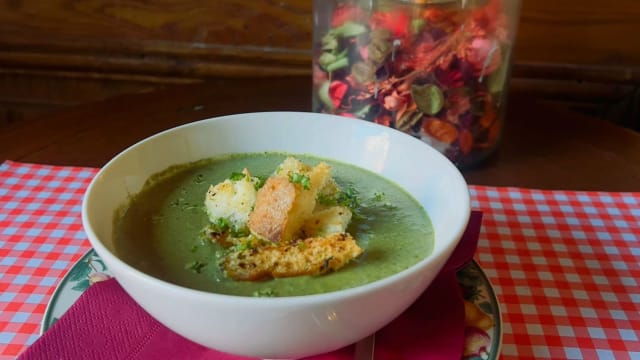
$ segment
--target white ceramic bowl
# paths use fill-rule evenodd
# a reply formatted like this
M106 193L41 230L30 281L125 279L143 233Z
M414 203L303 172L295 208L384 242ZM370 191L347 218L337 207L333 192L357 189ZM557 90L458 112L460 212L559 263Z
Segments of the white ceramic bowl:
M355 342L381 328L403 312L428 286L456 246L466 226L470 212L468 188L459 171L441 154L422 142L398 131L369 122L322 114L287 112L271 112L232 115L199 121L165 131L135 144L118 155L103 167L91 183L84 198L82 211L83 225L93 247L126 291L151 315L172 330L197 343L229 353L264 358L296 358L331 351ZM402 186L424 206L434 226L435 242L432 254L409 269L373 283L345 290L315 295L274 298L258 298L223 295L187 289L152 277L126 264L115 254L112 238L113 217L115 210L140 189L149 176L170 166L229 153L257 152L272 151L309 154L353 164L380 174Z

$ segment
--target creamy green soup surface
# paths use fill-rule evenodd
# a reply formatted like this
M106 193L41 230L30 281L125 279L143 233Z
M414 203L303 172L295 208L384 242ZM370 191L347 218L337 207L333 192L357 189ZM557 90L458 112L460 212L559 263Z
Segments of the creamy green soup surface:
M142 271L160 279L189 288L224 294L247 296L296 296L329 292L362 285L394 274L410 267L430 254L433 247L434 233L428 215L417 201L396 184L372 172L336 161L297 154L293 156L312 166L323 160L332 166L331 174L343 189L352 192L356 212L347 230L364 250L363 254L338 271L323 275L291 277L256 281L238 281L227 278L219 265L224 249L208 240L205 230L209 223L204 207L205 194L210 185L218 183L247 167L253 176L267 178L289 153L254 153L226 156L173 167L151 177L140 192L131 198L128 204L117 211L114 222L114 240L116 252L124 261Z

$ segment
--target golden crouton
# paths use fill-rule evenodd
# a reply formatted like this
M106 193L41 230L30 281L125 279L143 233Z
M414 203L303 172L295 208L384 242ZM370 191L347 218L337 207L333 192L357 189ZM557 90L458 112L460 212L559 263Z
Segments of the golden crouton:
M270 245L257 247L232 253L225 257L223 267L228 277L237 280L258 280L268 278L276 278L306 275L318 275L339 269L358 256L363 252L352 236L346 233L337 233L324 237L317 237L309 238L285 245Z
M277 177L270 177L266 181L262 188L257 193L255 207L249 216L248 221L248 226L251 232L259 237L273 241L278 241L282 239L285 232L289 217L296 195L296 191L295 187L288 179Z
M297 238L305 221L310 218L315 207L318 193L330 179L330 166L325 163L321 163L313 167L304 164L298 160L290 157L281 164L275 174L268 179L263 187L258 191L254 211L249 215L248 226L251 232L257 236L271 241L287 243Z

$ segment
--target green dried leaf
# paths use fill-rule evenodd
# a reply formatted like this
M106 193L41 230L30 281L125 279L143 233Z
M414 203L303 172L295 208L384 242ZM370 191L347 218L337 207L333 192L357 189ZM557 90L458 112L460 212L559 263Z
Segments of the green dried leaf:
M367 48L368 53L368 57L370 61L376 64L381 64L387 57L392 52L393 48L392 44L388 41L383 39L372 39Z
M332 72L348 66L348 58L344 57L343 57L326 66L326 70L329 72Z
M383 28L379 28L371 31L369 37L370 37L370 41L386 41L390 39L391 37L391 32L388 30Z
M339 37L352 37L360 35L366 33L367 29L364 25L348 21L342 25L332 30L331 33L332 34Z
M415 19L411 21L411 28L413 33L416 34L420 33L426 24L425 20L421 18L417 19Z
M367 114L369 111L371 107L371 104L368 104L360 109L353 112L353 115L359 118L364 118Z
M318 89L318 96L319 100L323 103L328 110L333 110L334 106L332 101L329 95L329 92L330 82L328 81L323 82Z
M441 90L438 86L432 84L420 85L415 84L411 86L411 95L418 108L424 113L431 116L436 114L444 107L444 96Z
M354 77L358 82L362 84L366 84L371 82L375 80L375 73L377 69L375 65L369 62L356 62L351 68L351 72Z
M318 59L318 63L322 68L326 70L329 65L333 63L338 59L335 55L328 52L324 52Z
M322 45L322 50L325 51L329 52L333 52L337 49L338 45L338 42L336 36L330 33L323 37L321 41Z

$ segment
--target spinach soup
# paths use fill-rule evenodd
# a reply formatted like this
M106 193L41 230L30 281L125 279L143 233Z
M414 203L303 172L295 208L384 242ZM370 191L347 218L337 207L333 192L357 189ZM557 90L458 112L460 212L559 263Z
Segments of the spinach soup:
M372 172L340 162L303 155L295 156L307 164L329 164L333 178L341 190L339 201L351 209L353 214L346 230L352 236L362 253L337 270L315 275L267 278L251 281L240 280L227 276L223 264L229 251L220 242L212 241L210 231L212 224L204 200L204 195L211 191L210 186L237 176L248 169L254 179L267 179L290 154L276 153L252 153L231 155L172 167L151 177L140 192L116 213L114 224L114 241L117 254L127 263L150 275L175 284L195 289L224 294L247 296L294 296L329 292L361 285L386 277L408 268L429 255L432 251L434 234L429 218L420 204L396 184ZM290 178L294 182L304 183L304 177Z

